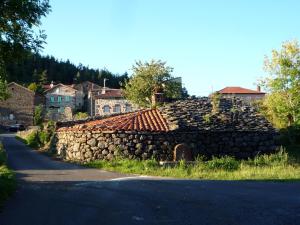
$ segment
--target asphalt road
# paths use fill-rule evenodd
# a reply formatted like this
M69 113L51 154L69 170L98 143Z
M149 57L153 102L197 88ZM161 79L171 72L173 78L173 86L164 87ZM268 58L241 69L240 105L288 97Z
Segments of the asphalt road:
M18 180L18 189L14 196L9 200L0 215L0 225L110 225L145 224L200 225L204 224L219 225L233 225L237 224L254 225L300 225L300 183L215 181L201 181L162 179L149 177L131 176L91 169L87 169L74 165L53 160L30 149L14 139L13 135L1 135L5 146L8 152L9 165L16 171Z

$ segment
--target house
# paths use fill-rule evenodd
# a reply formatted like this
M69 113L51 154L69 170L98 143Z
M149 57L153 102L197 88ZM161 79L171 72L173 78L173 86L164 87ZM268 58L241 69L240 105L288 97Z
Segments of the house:
M91 116L100 116L112 114L130 112L134 110L135 108L130 102L123 97L122 90L120 89L115 89L104 87L103 88L96 90L90 91L89 96L89 107L88 111Z
M221 94L223 98L231 98L236 97L248 102L252 102L253 101L262 99L265 95L267 93L261 92L261 91L260 85L259 87L258 85L257 90L252 90L240 87L226 87L218 91L217 92Z
M79 91L81 91L83 94L83 111L86 111L86 113L89 109L90 100L89 97L89 92L95 90L100 90L101 88L102 87L97 84L89 81L85 81L83 82L78 84L72 85L72 87Z
M4 101L0 101L0 122L2 126L7 126L13 124L19 123L24 125L29 126L33 125L34 110L36 106L44 104L44 97L14 82L8 84L8 91L10 95L8 99Z
M84 96L83 91L75 89L72 85L65 85L60 83L60 84L55 85L52 83L49 87L49 89L45 91L46 105L45 103L46 113L46 118L57 121L58 120L68 120L72 119L73 112L77 111L78 110L82 110L84 103Z

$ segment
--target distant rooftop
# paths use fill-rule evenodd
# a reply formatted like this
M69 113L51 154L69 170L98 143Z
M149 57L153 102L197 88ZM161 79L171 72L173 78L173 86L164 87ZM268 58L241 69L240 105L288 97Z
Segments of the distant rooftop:
M258 90L253 90L240 87L226 87L217 92L223 94L265 94L265 93Z

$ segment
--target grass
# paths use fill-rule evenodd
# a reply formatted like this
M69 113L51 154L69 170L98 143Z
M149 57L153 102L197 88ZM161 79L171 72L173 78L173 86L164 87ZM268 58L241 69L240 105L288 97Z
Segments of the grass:
M296 180L300 180L300 159L299 155L300 150L300 146L294 146L290 149L282 150L277 153L269 155L262 155L258 156L253 159L243 160L238 160L231 157L214 158L208 161L205 161L200 158L193 164L187 164L183 161L173 167L161 167L156 160L140 160L118 159L110 161L99 160L84 164L88 167L97 168L124 173L171 177L178 178L221 180L280 180L285 181Z
M6 154L5 152L2 144L0 144L0 208L1 208L4 202L14 191L16 187L16 184L15 175L6 165Z

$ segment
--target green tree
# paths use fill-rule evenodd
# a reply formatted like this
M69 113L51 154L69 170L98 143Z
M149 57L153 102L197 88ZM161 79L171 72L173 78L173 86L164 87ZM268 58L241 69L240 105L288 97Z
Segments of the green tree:
M155 103L152 98L155 93L162 90L167 98L175 98L180 96L181 91L181 87L180 83L176 82L172 82L173 77L171 75L174 69L166 65L166 62L151 60L153 61L142 63L144 62L139 61L135 63L132 68L133 74L131 78L124 83L123 89L125 97L129 100L138 105L142 107L155 107Z
M38 88L37 84L34 82L32 83L30 83L28 87L29 90L36 92Z
M0 99L1 101L6 100L9 96L9 94L7 88L7 83L5 79L3 78L6 77L6 71L5 71L3 62L0 56Z
M270 58L266 56L265 63L265 70L269 73L269 77L265 78L262 82L269 92L270 92L263 101L262 105L265 113L270 120L277 126L281 128L294 125L300 123L300 49L297 41L289 41L282 44L281 50L273 50Z
M42 70L44 71L40 74L39 78L39 82L41 85L46 84L48 83L47 76L47 70Z
M34 112L34 125L38 126L42 125L43 121L43 106L41 105L37 106L36 105Z
M40 26L41 22L41 18L49 13L50 9L49 0L2 0L0 3L0 54L5 63L9 60L17 58L24 52L24 49L31 51L32 50L36 51L40 49L45 41L46 36L42 31L36 32L36 28Z
M46 38L45 34L41 30L37 35L36 29L41 23L41 17L46 15L50 9L49 0L2 0L0 3L0 74L0 99L4 99L8 97L6 87L6 68L9 62L21 57L24 53L32 50L36 51L41 48Z

